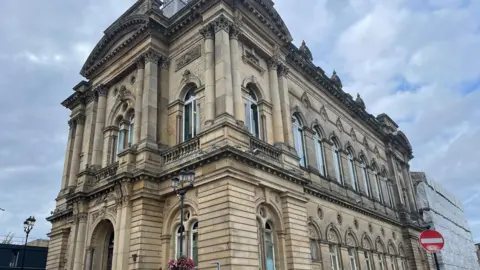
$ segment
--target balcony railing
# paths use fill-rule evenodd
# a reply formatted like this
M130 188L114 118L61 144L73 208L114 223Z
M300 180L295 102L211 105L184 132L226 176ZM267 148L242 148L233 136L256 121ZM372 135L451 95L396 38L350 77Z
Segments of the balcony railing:
M166 164L176 161L186 156L199 150L200 148L200 143L199 138L194 138L192 139L187 141L170 149L169 149L162 154L163 158L163 163Z
M100 170L96 173L95 174L96 181L97 183L106 178L116 175L117 170L119 166L118 162L114 162L116 163L113 163Z
M267 156L273 159L278 160L279 160L280 154L280 150L269 144L256 138L252 137L250 139L250 148L252 151L256 149Z

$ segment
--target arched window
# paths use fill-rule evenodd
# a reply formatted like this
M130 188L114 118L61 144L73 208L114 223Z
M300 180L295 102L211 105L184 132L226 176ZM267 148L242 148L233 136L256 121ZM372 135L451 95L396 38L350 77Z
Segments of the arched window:
M347 148L348 156L348 162L349 172L351 181L352 189L353 187L355 191L359 191L358 178L357 180L356 168L354 158L353 150L349 147Z
M135 117L133 113L130 117L129 131L128 134L128 146L134 145L133 144L134 128Z
M275 270L275 248L274 244L273 228L270 223L271 222L266 222L264 232L264 258L266 270Z
M107 253L107 270L112 270L113 260L114 241L114 234L113 231L110 235L108 244Z
M373 172L375 180L375 189L378 197L381 203L384 203L384 199L381 185L381 181L379 175L378 170L376 166L373 166Z
M260 137L259 126L260 123L259 118L257 102L257 98L253 90L249 89L248 93L246 94L245 113L246 125L247 129L252 135L256 137Z
M127 138L126 138L128 135L128 125L124 120L120 121L118 135L118 142L116 148L115 157L115 161L119 160L118 159L118 154L122 152L127 146Z
M371 189L369 176L366 158L363 155L361 158L361 167L364 184L365 188L365 192L367 196L371 196Z
M300 160L299 162L301 167L306 167L306 157L304 147L304 146L303 123L302 123L297 115L293 115L293 133L295 148Z
M398 267L396 259L394 256L391 256L391 269L396 270L398 270Z
M395 205L394 198L394 194L393 185L391 181L389 179L387 182L387 189L389 202L389 206L393 208Z
M382 270L386 270L385 267L385 259L383 255L379 253L380 254L376 254L378 255L379 269Z
M332 138L333 143L332 152L334 165L336 178L339 183L342 184L343 184L343 171L342 166L340 149L340 145L337 139L336 138Z
M187 242L185 238L186 238L185 233L183 233L182 242L182 254L180 252L180 245L181 233L182 227L180 226L178 226L176 231L175 244L175 259L180 257L181 255L186 255L187 246Z
M366 270L373 270L372 257L370 256L372 256L370 251L365 250L364 253L365 262L366 266Z
M321 257L320 250L318 244L319 238L319 234L318 232L312 224L310 224L309 227L310 250L311 256L311 260L314 261L321 261Z
M338 246L333 244L330 244L329 246L330 260L332 268L332 270L339 270L340 268L340 261L339 257Z
M340 239L339 235L333 228L329 228L327 231L327 240L329 243L329 253L331 268L333 270L338 270L343 269L339 266L341 266L341 261L342 261L339 247Z
M317 130L315 130L314 139L316 157L318 170L322 176L326 176L325 154L324 147L320 133L317 128Z
M350 265L350 269L353 270L357 270L357 266L356 253L355 249L353 247L349 247L348 250L348 256Z
M196 88L194 87L188 91L185 97L184 103L183 120L183 136L184 142L195 137L197 133L199 126L199 110L197 100L195 93Z
M191 235L190 240L191 241L190 246L191 248L190 252L190 256L193 260L195 262L195 266L198 266L198 222L195 222L192 227L191 231Z

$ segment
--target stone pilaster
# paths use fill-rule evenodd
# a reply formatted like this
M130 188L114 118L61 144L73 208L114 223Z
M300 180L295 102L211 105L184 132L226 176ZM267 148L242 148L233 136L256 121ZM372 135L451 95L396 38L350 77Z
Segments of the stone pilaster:
M134 131L133 144L138 144L140 140L141 135L142 115L143 92L144 84L145 65L145 61L142 56L136 61L137 68L136 83L135 87L136 89L135 112L135 120Z
M89 246L86 250L85 268L87 270L93 270L92 268L93 256L94 248L90 247Z
M159 115L158 119L159 139L158 143L164 146L169 146L168 121L168 117L169 93L169 61L166 59L162 59L160 63L160 86Z
M101 166L102 164L103 147L104 141L103 134L103 130L105 126L106 110L106 101L108 92L108 88L103 85L101 85L96 88L96 92L98 93L98 98L96 118L95 128L95 132L93 144L93 156L92 161L93 165Z
M75 244L75 252L73 264L73 270L83 270L84 268L85 243L86 228L87 222L87 213L80 213L76 215L77 229L77 234Z
M68 185L70 168L71 164L71 160L73 149L73 144L72 142L74 138L74 133L75 129L74 126L74 122L75 121L71 120L68 122L69 126L69 132L67 144L65 157L64 166L62 177L61 188L61 192L67 189Z
M151 49L145 55L145 74L144 89L142 99L142 115L141 126L140 147L148 147L153 149L157 149L157 123L158 117L157 113L158 99L158 63L160 59L160 55Z
M238 37L240 33L240 26L235 23L232 27L230 34L230 47L232 71L233 96L235 117L240 125L244 127L245 121L245 106L242 97L242 92L240 75L239 64L241 55L239 49Z
M131 226L132 210L132 206L130 196L125 196L117 202L117 211L120 216L118 227L119 228L117 242L118 246L117 253L117 260L116 269L128 269L129 265L129 260L131 259L130 248L130 240Z
M55 230L48 234L49 240L48 248L49 252L48 253L46 269L65 269L65 259L68 247L68 242L70 231L70 229L65 229Z
M75 124L75 135L71 163L68 185L69 188L75 188L77 181L77 175L79 171L80 165L80 154L82 147L83 142L83 138L85 119L85 115L79 113L73 120Z
M311 269L311 265L310 248L307 228L306 223L307 218L306 205L306 200L296 195L286 193L281 195L283 218L283 223L285 231L285 242L286 258L288 269Z
M215 116L215 73L214 50L214 35L213 30L211 26L205 26L200 32L204 38L205 54L205 109L205 125L209 125L212 124Z
M284 133L282 117L282 110L280 98L278 77L277 73L278 63L278 56L274 56L268 61L269 75L270 91L270 95L272 103L273 129L274 137L274 143L285 143L284 137Z
M232 72L230 48L230 39L229 35L231 23L225 16L221 16L212 23L215 34L215 100L216 116L220 116L226 114L234 116L234 111L232 83Z
M314 135L312 130L308 128L305 128L304 131L305 149L306 161L307 168L310 168L315 170L318 171L317 161L316 156L316 151L315 144L313 135Z
M81 155L82 157L80 161L80 170L82 171L86 169L88 165L92 163L93 149L93 144L95 132L95 128L97 104L98 100L96 100L96 93L90 91L86 100L86 109L85 120L84 133L82 147Z
M290 104L288 87L288 83L287 76L290 69L284 65L280 65L279 68L279 94L281 109L281 113L284 138L285 143L292 147L294 146L293 137L292 123L291 118Z

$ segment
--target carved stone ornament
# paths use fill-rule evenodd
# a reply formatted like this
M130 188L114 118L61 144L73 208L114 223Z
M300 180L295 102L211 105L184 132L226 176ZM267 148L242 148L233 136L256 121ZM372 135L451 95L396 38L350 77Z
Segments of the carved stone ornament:
M392 236L395 241L396 239L396 232L394 231L392 231Z
M355 242L353 236L349 233L347 236L346 240L346 244L349 246L355 246Z
M310 225L309 228L309 238L311 239L315 239L316 237L316 233L313 227L313 226Z
M368 228L370 233L374 232L373 231L373 227L371 223L369 223Z
M355 131L353 128L351 128L350 135L352 139L352 141L357 141L357 139Z
M122 85L120 88L119 92L118 97L120 100L126 100L126 97L131 95L132 93L131 91L126 88L126 86Z
M323 105L320 110L320 113L322 117L325 122L328 121L329 117L328 119L328 113L327 115L326 109Z
M337 220L340 226L341 224L342 226L343 220L343 218L341 214L339 212L337 215Z
M367 238L365 237L364 236L363 243L363 248L368 250L372 249L371 248L370 244Z
M337 74L335 70L334 70L332 75L330 79L334 85L338 87L338 88L342 88L343 86L341 80Z
M212 24L213 24L214 32L216 33L219 31L223 30L227 32L228 33L230 32L230 28L232 24L233 23L226 18L227 17L221 16L215 20Z
M230 38L233 39L238 39L238 38L241 33L240 26L234 23L231 27L230 31L229 35L230 33Z
M338 118L336 122L337 130L338 128L339 132L343 132L344 130L343 125L340 118Z
M76 125L83 125L85 124L86 116L82 113L83 114L79 114L75 116L72 120L74 121Z
M309 48L307 46L305 41L303 40L301 45L299 49L300 52L303 57L309 61L313 61L313 57L311 52Z
M279 62L278 63L278 58L276 57L271 57L267 62L268 68L271 70L276 70L278 66Z
M108 94L108 89L105 85L101 84L96 87L95 88L95 92L97 92L98 96L107 96Z
M366 108L366 106L364 102L359 93L357 93L357 97L355 101L357 105L363 109L364 111Z
M318 217L319 219L323 219L323 212L321 206L320 208L319 206L317 211Z
M265 218L267 217L267 213L265 208L263 206L259 208L259 213L261 217Z
M144 69L145 67L145 61L144 57L141 56L137 58L135 62L136 64L137 69Z
M354 219L354 226L358 231L359 227L359 223L357 219Z
M375 144L374 150L373 150L376 156L379 157L380 155L380 153L377 146Z
M311 104L309 100L308 96L306 92L304 92L301 98L301 100L305 107L307 109L311 108Z
M170 59L169 61L168 59L164 57L164 58L161 59L159 66L162 69L168 69L170 63Z
M159 64L158 63L161 57L158 53L152 50L150 50L144 54L145 62L150 62L155 64Z
M92 215L92 219L91 222L94 223L97 219L102 218L105 216L106 212L106 207L103 207L93 213Z
M336 234L333 230L334 229L330 229L327 235L327 240L330 242L336 243L338 240Z
M370 147L366 136L365 136L363 141L363 145L364 145L366 149L370 149Z
M178 70L184 67L192 62L197 59L200 58L201 54L201 45L198 45L188 51L177 59L176 62L176 70Z
M278 71L279 73L277 74L281 77L286 77L288 74L290 70L285 64L280 64L279 67Z
M204 39L213 39L214 35L212 27L209 25L206 26L199 30L200 34L202 35Z
M385 234L385 231L383 227L381 229L381 234L384 238Z

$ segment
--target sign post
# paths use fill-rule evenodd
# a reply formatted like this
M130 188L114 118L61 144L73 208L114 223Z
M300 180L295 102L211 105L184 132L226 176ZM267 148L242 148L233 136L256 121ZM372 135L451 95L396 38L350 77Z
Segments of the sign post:
M426 250L430 252L433 252L433 255L435 263L437 270L439 270L440 269L437 258L436 253L442 250L444 246L444 239L442 235L437 231L433 230L424 230L420 236L420 243L422 247Z

